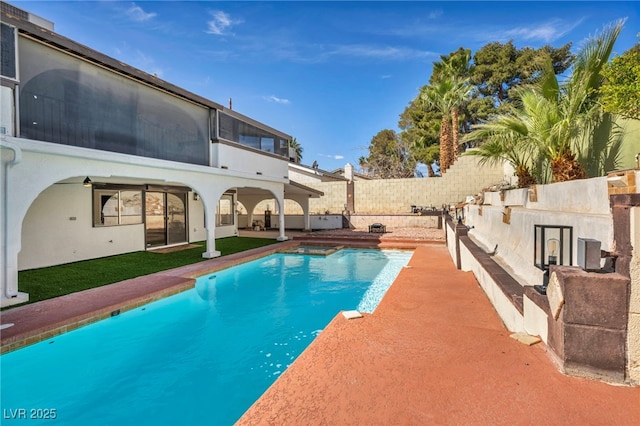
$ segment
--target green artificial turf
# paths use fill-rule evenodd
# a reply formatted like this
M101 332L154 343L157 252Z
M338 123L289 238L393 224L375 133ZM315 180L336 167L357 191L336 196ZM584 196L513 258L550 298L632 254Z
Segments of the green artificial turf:
M141 276L207 260L201 256L205 249L205 242L198 242L198 247L164 254L151 251L143 251L49 267L18 272L18 286L20 291L29 293L29 303L52 298ZM272 239L239 237L231 237L216 240L216 250L220 251L222 256L272 244L278 242Z

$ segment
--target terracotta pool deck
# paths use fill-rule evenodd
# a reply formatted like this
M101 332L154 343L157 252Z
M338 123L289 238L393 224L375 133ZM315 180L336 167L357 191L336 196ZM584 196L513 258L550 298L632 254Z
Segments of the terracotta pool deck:
M456 270L444 245L418 246L408 268L403 269L375 312L360 319L348 320L338 314L310 346L245 414L237 424L244 425L318 425L399 425L463 424L468 425L506 425L529 424L544 425L640 425L640 388L616 386L561 374L547 356L545 344L528 346L511 338L472 274Z
M640 425L640 388L619 386L562 375L549 359L544 344L527 346L511 338L472 274L456 270L444 244L397 241L396 246L412 245L416 248L409 267L403 269L374 314L350 320L338 314L316 339L239 421L240 425L361 424L381 425L400 424L495 424ZM0 314L1 324L15 324L1 332L3 350L23 339L34 339L84 323L97 315L107 315L122 306L138 306L146 301L192 287L194 276L242 262L248 256L253 258L298 242L294 240L185 267L4 311ZM388 240L383 246L391 247L395 244Z

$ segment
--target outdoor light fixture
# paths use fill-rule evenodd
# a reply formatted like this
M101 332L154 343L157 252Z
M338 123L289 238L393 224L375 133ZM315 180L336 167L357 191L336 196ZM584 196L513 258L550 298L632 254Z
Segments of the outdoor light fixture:
M588 238L579 238L577 240L577 264L585 271L597 271L601 269L600 263L601 255L601 242L597 240Z
M535 266L544 271L543 280L543 284L533 286L541 294L546 294L547 287L549 280L549 265L571 265L573 252L572 241L572 226L546 225L534 225L534 262Z
M86 187L90 187L92 186L92 182L90 178L87 176L83 182L83 186Z

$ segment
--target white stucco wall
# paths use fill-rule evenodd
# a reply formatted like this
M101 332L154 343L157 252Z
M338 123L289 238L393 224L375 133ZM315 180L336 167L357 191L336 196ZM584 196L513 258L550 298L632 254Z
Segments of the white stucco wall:
M500 288L482 266L465 246L464 244L460 244L461 269L464 271L471 271L489 299L506 327L509 331L516 332L524 331L524 318ZM455 263L455 252L453 259Z
M548 343L548 318L546 312L525 295L523 296L524 326L524 330L529 334L535 336L539 336L545 344Z
M237 147L220 143L211 144L212 156L212 166L221 168L220 173L224 173L229 171L246 175L251 178L265 178L288 179L288 161L284 158L280 159Z
M206 232L204 212L204 206L201 200L202 199L194 200L194 193L190 192L188 195L188 224L189 228L188 233L188 238L189 242L197 242L206 240Z
M456 264L456 241L455 228L451 228L448 224L445 223L444 226L446 233L447 247L452 258L454 264Z
M538 202L528 201L527 208L531 209L558 212L564 212L572 214L610 215L609 199L607 183L607 177L595 178L543 185L536 185Z
M342 215L310 215L311 230L336 229L342 228ZM304 224L304 215L285 215L285 229L301 230L306 228ZM249 227L247 215L238 215L238 228L243 229ZM272 229L277 228L276 216L272 216ZM254 219L261 220L263 221L263 215L254 215Z
M311 169L293 164L289 164L289 176L290 180L303 184L336 181L336 177L330 177L326 176L320 171L315 169Z
M81 185L65 184L55 184L43 191L30 207L24 220L22 230L22 249L19 254L18 261L20 270L37 268L130 252L144 250L144 224L106 227L92 227L92 189Z
M31 206L24 220L22 238L22 248L18 259L20 271L130 252L144 250L144 224L104 227L93 227L92 218L92 190L76 184L54 184L41 193ZM200 199L195 201L191 191L188 195L188 242L205 241L207 236L204 219L204 207ZM236 225L216 227L216 238L222 238L237 235Z
M606 178L591 179L537 186L537 201L529 201L528 195L523 197L523 190L506 191L504 201L500 201L500 192L484 193L484 205L469 205L465 207L465 224L472 227L468 234L488 250L492 250L497 245L496 261L510 266L517 280L524 285L540 284L542 279L542 271L534 266L534 225L540 224L573 226L573 249L572 264L577 265L577 238L591 238L601 241L601 250L613 251L613 225L608 196ZM502 223L506 206L510 206L510 223Z

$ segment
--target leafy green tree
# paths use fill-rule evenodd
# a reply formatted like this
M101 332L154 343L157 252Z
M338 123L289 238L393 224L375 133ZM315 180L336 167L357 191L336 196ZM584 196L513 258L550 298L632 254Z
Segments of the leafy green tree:
M481 112L482 116L487 117L501 111L504 105L508 104L513 98L512 89L521 86L533 83L539 76L541 63L550 57L555 74L560 74L569 68L573 57L570 51L571 42L559 48L555 48L548 45L538 49L527 48L517 49L512 40L505 44L498 42L489 43L476 52L473 57L474 68L471 77L471 83L475 85L477 92L473 104L477 103L480 105L472 105L471 109ZM471 120L475 124L481 120ZM487 97L492 103L486 102Z
M429 177L435 176L433 165L439 160L439 141L440 119L439 114L433 111L428 111L423 107L424 103L418 95L409 104L400 116L398 127L401 129L400 136L403 141L410 149L416 161L425 164L427 168L427 172Z
M300 163L302 159L303 148L299 143L295 137L289 141L289 147L293 148L294 149L296 154L296 158L295 163Z
M414 177L416 169L416 162L407 146L404 142L394 130L386 129L381 131L372 138L369 148L369 156L365 158L361 158L359 162L362 168L365 164L369 175L378 178L386 179Z
M436 164L439 160L440 152L439 145L425 145L418 143L413 147L414 156L418 162L425 164L427 169L427 173L428 177L435 177L436 175L434 168L434 164Z
M441 161L445 158L443 171L455 160L462 149L457 136L470 132L473 125L485 122L499 111L506 111L507 106L512 103L512 90L522 85L531 84L540 74L540 65L545 57L551 57L554 73L562 73L567 69L573 57L570 51L571 43L558 48L547 46L538 49L525 48L519 50L510 42L506 44L494 43L487 44L472 56L470 50L462 48L440 57L440 61L434 62L428 86L421 87L419 96L411 101L400 116L399 126L403 138L408 140L415 158L429 167L431 163L426 163L436 151L431 145L445 143L441 150ZM446 115L449 123L445 123L441 108L448 106L443 104L445 99L424 99L425 90L436 96L442 80L447 78L451 79L451 88L456 85L459 90L448 92L446 100L452 108ZM476 141L465 138L465 143L471 147ZM422 113L416 112L422 108Z
M600 90L604 110L627 118L640 120L640 42L620 56L616 57L603 68L602 74L606 79Z
M600 109L598 95L603 79L601 72L611 53L624 21L619 21L587 42L577 55L571 69L571 75L566 82L560 84L551 56L546 60L535 83L515 91L519 103L487 123L476 127L467 138L483 140L490 145L470 154L488 158L506 158L517 168L523 166L530 170L537 165L537 176L546 182L545 167L549 170L554 182L559 182L587 177L585 164L589 156L605 151L597 147L596 136L609 121ZM612 138L611 132L605 136L606 145L611 145ZM595 161L603 161L598 154Z

